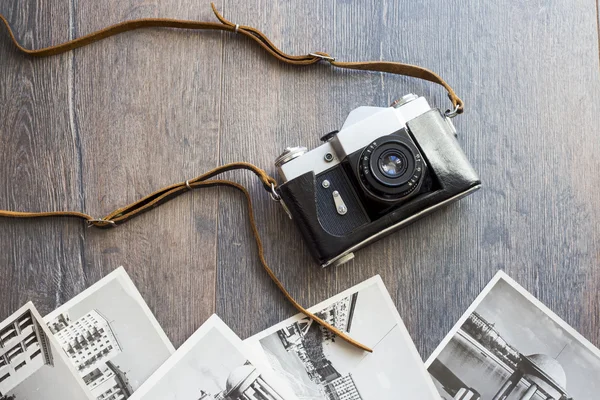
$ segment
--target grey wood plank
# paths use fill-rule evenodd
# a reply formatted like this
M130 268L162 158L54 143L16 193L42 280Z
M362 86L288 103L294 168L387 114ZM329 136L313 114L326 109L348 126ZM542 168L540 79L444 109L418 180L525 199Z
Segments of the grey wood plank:
M44 60L34 59L19 54L9 40L3 25L0 29L0 163L0 208L25 211L43 211L81 208L78 154L80 150L80 144L72 129L69 112L71 104L69 85L70 57L66 55ZM54 220L22 221L3 219L0 224L0 321L32 299L42 313L52 310L83 285L81 224ZM45 1L10 1L0 2L0 11L10 22L19 41L27 47L43 47L59 41L67 40L69 36L69 4L64 2L60 3Z
M280 64L248 40L228 34L224 44L224 69L221 150L221 163L245 160L271 171L272 161L286 145L303 144L316 145L320 133L330 131L337 127L329 121L329 114L338 108L327 93L336 82L343 91L342 81L325 68L319 66L300 70ZM243 338L288 316L294 312L261 269L248 224L245 206L240 195L223 190L220 194L218 262L218 285L217 312ZM235 178L251 189L255 204L255 211L263 238L268 262L274 271L301 303L310 304L326 289L345 282L334 279L329 271L320 271L311 264L307 251L290 222L283 219L280 209L269 198L255 178L248 174L235 173ZM224 13L233 22L257 27L287 52L303 54L314 51L325 51L332 47L333 24L323 24L322 20L334 17L332 3L312 1L308 3L279 3L268 6L264 3L250 4L226 3ZM293 40L306 34L307 40Z
M391 59L413 62L432 68L451 82L467 102L467 113L455 121L466 152L486 183L483 191L358 253L356 261L337 269L321 270L313 263L292 224L249 175L235 174L236 179L251 186L270 264L302 304L312 304L380 272L423 356L427 356L499 267L506 270L593 342L599 344L599 224L597 171L599 103L597 14L593 0L582 0L539 8L528 4L455 2L443 9L435 3L346 2L287 4L225 2L221 7L230 20L259 27L286 50L296 54L324 49L344 60ZM34 61L16 54L4 36L0 41L0 133L2 140L0 207L15 209L79 209L100 216L163 185L189 178L221 162L247 160L273 171L272 160L287 145L300 144L315 147L321 134L340 127L349 110L360 105L385 105L409 90L426 95L434 105L447 106L442 91L432 85L409 79L372 74L332 71L325 64L301 70L276 63L251 42L226 33L133 32L57 58ZM293 313L259 267L241 196L225 189L190 194L113 231L86 230L76 221L2 221L0 265L4 268L0 288L3 316L32 298L44 313L118 266L124 264L175 344L181 343L215 309L243 338ZM25 43L41 45L68 39L70 14L74 23L71 35L80 35L127 18L154 16L210 19L210 10L176 2L103 4L2 2L0 11L16 22Z
M188 32L156 29L127 33L75 52L74 95L78 131L83 144L84 209L95 215L104 215L164 186L190 179L216 166L218 159L218 144L221 77L221 34L217 32ZM84 259L88 281L93 282L119 265L124 265L169 337L179 346L215 311L217 191L210 190L187 194L116 229L106 231L86 230ZM213 18L209 7L190 7L188 2L174 0L163 2L78 3L75 10L76 34L81 35L127 19L157 17L205 20Z
M498 268L508 272L596 345L600 344L598 313L600 309L598 259L600 253L598 196L600 185L598 170L600 95L595 1L583 0L575 2L554 2L548 8L510 2L452 2L440 8L438 2L342 2L269 5L226 2L225 11L229 20L258 27L290 54L322 50L348 61L387 59L417 63L442 74L466 101L467 112L455 120L466 154L480 174L485 186L480 192L357 253L355 261L336 269L321 270L310 258L292 224L249 175L238 178L251 186L270 264L301 303L311 305L374 274L381 274L423 357L427 357ZM286 145L318 146L319 135L340 127L350 109L360 105L385 106L408 91L424 95L439 108L449 107L443 91L431 84L392 76L334 71L323 65L304 70L281 65L243 39L227 36L224 43L223 128L220 140L221 162L244 160L256 163L275 173L272 161ZM239 196L222 191L219 212L218 282L217 312L242 336L249 336L294 312L260 270Z

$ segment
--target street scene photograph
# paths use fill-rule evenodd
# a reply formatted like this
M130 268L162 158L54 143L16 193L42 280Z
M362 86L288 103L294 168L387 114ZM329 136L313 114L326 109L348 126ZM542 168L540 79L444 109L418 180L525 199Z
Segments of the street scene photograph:
M217 316L213 314L177 351L134 395L131 400L295 400L296 398L286 387L275 381L273 377L260 370L249 358L242 342Z
M32 303L28 303L0 324L0 400L70 400L93 399L88 392L83 382L45 325L41 317Z
M488 400L586 400L598 398L600 391L600 351L504 273L499 273L486 288L444 341L432 355L426 364L443 399Z
M128 399L173 352L174 348L122 266L44 318L50 332L55 338L94 398L102 400L109 399Z
M247 340L253 351L262 354L262 358L294 391L300 399L313 400L326 400L417 399L439 399L437 392L409 335L393 304L391 299L381 279L377 276L310 309L316 315L360 342L373 349L373 353L367 353L349 344L304 316L296 316Z

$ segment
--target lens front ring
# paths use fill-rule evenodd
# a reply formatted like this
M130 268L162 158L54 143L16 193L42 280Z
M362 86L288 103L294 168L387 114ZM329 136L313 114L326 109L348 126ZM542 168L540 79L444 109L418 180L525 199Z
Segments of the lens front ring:
M419 151L409 138L393 134L374 141L364 149L358 164L358 172L362 185L367 192L378 199L386 201L397 201L409 195L419 187L422 181L425 164Z
M390 140L376 142L368 162L369 169L372 175L378 182L386 187L393 188L399 187L407 183L414 174L417 162L416 160L415 151L408 147L405 142L394 138ZM399 169L398 174L394 175L386 174L380 167L380 160L388 154L398 155L405 165Z

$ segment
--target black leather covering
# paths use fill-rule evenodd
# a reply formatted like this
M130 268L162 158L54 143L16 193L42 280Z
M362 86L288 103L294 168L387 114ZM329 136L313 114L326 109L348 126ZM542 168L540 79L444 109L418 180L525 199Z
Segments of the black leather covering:
M431 208L460 195L480 185L479 177L466 158L453 132L438 109L433 109L406 123L409 129L439 184L437 190L416 196L377 220L367 222L362 216L348 216L356 226L347 234L340 236L338 231L332 232L330 223L324 223L323 213L336 213L334 208L321 209L326 203L317 201L319 184L314 173L308 172L280 186L279 193L290 211L293 219L301 232L313 256L320 264L324 264L354 246L359 244L384 230L418 214L419 218L430 212ZM390 229L386 235L396 230ZM402 224L397 229L406 225Z
M323 229L330 234L336 236L344 236L348 233L370 222L368 217L362 206L354 188L347 177L341 163L336 166L320 174L316 178L316 198L318 219ZM336 210L333 194L337 190L347 209L346 214L340 215ZM329 182L328 187L323 187L323 181Z

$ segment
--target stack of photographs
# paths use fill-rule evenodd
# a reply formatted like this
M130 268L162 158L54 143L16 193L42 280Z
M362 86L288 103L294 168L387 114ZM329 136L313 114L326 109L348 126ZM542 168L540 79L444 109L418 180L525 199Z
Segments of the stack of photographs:
M76 370L59 344L47 327L32 303L28 303L0 324L0 399L12 400L19 399L45 399L56 400L60 399L69 400L93 399L86 389L85 385L78 375Z
M109 400L128 399L147 380L149 376L173 354L175 349L156 320L123 268L119 268L97 283L42 319L33 305L28 304L0 325L0 400L53 400L90 399Z
M134 395L131 399L164 400L257 400L318 399L331 400L404 399L439 400L439 395L380 277L376 276L312 308L312 312L373 349L372 355L355 348L300 314L271 328L243 342L216 316L211 317Z
M423 363L380 277L376 276L311 308L311 312L373 349L373 354L355 348L300 314L257 334L243 342L218 316L213 315L176 351L123 268L119 268L109 275L44 318L28 303L0 324L0 400L81 400L385 400L389 399L424 400L548 400L595 399L600 391L600 351L502 272L497 274L427 361Z
M297 399L289 388L277 381L270 371L260 369L244 347L242 341L214 314L181 347L130 399L163 400L167 399L238 400L272 400Z

